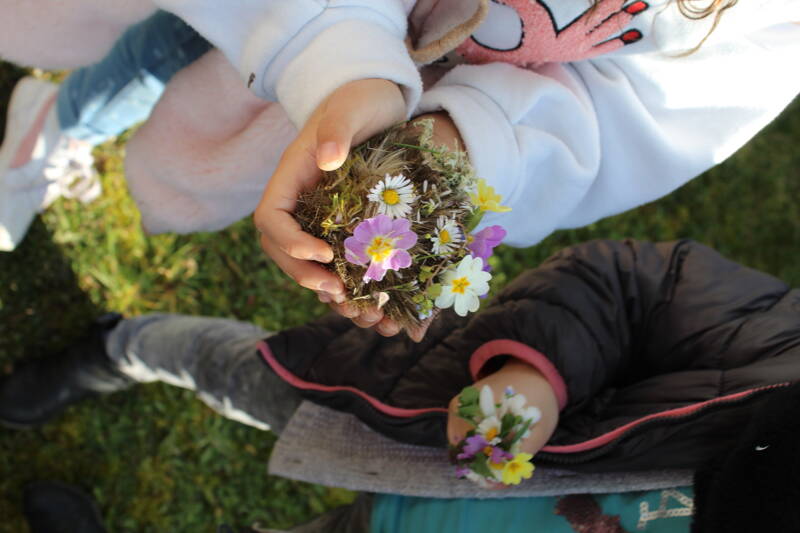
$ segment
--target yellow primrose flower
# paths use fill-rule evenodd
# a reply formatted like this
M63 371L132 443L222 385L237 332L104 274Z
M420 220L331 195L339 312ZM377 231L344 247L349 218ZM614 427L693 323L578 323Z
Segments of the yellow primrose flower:
M494 188L488 185L484 179L479 179L476 192L470 193L471 202L482 211L489 211L501 213L511 211L510 207L499 205L502 198L500 195L495 192Z
M522 479L529 479L533 475L534 466L530 461L533 455L525 453L519 453L511 460L506 463L502 472L502 482L507 485L518 485Z

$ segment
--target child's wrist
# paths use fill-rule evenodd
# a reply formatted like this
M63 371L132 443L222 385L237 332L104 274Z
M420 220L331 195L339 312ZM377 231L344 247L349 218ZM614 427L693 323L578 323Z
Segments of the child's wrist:
M434 119L433 139L435 144L445 146L451 150L465 151L464 143L460 133L448 113L443 111L432 113L428 113L414 118L416 119Z

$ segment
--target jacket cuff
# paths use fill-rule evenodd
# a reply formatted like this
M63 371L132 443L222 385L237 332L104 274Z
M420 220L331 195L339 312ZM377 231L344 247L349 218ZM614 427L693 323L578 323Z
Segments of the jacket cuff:
M409 55L404 42L405 20L401 26L388 25L384 16L374 13L359 13L360 18L353 18L352 9L333 10L311 21L271 60L252 68L253 75L251 89L260 97L280 102L295 125L300 128L321 102L337 88L349 82L369 78L386 79L399 85L406 100L407 118L418 104L422 90L422 82L417 69Z
M484 344L473 353L469 362L470 373L475 381L484 377L483 372L488 362L498 356L509 356L531 365L541 373L552 387L558 403L559 411L563 410L568 401L567 387L561 375L554 365L541 353L527 345L514 340L504 339L497 339Z
M502 203L513 208L518 205L519 187L519 178L521 165L517 139L512 124L501 107L490 97L480 90L467 85L459 84L455 70L446 76L435 86L424 93L415 114L429 113L443 110L448 113L458 130L463 140L471 162L478 176L486 180L503 199ZM494 224L507 225L509 217L497 213L487 212L478 228L483 228ZM533 242L515 242L510 234L505 244L529 246Z

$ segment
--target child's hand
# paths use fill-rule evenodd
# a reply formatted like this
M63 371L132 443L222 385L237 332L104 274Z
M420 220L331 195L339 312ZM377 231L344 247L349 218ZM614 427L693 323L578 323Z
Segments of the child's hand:
M342 165L348 155L351 145L359 143L405 118L405 100L398 86L388 80L368 79L348 83L336 90L317 108L292 144L286 149L276 170L265 189L261 201L254 214L255 225L261 234L260 240L263 250L275 261L277 265L300 285L318 292L322 300L344 303L344 286L337 276L314 262L328 263L333 259L333 252L328 244L303 232L292 216L297 200L302 191L312 189L321 176L320 170L334 170ZM381 320L363 321L358 325L371 326Z
M405 101L398 87L392 81L369 79L349 83L336 90L313 114L294 142L286 149L279 165L269 182L254 215L255 224L261 234L261 247L283 270L299 284L317 292L321 301L329 304L338 313L351 319L360 327L374 327L381 335L390 336L400 333L400 327L376 307L360 310L345 303L344 287L339 277L314 262L328 263L334 258L329 244L302 232L292 215L299 194L313 187L321 176L320 170L335 170L343 164L352 145L357 144L402 120L405 112ZM453 147L461 142L456 128L447 114L432 114L436 124L434 132L437 141ZM408 332L410 337L417 341L422 339L430 321L426 321L420 328Z
M516 392L525 396L528 406L538 407L542 415L540 421L533 426L528 437L520 441L520 451L534 455L545 445L552 435L557 425L559 416L558 401L550 383L537 369L530 365L515 359L509 359L501 369L494 373L477 381L474 386L480 390L486 384L492 389L497 404L502 398L506 387L511 386ZM469 422L458 416L459 400L457 395L451 401L449 405L447 432L449 442L454 445L458 444L474 426ZM505 488L499 482L495 488Z

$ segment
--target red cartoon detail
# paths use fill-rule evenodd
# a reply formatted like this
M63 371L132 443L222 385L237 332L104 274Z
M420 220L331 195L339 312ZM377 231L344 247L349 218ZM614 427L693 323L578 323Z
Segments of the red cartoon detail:
M647 3L643 1L638 1L625 7L624 11L632 15L638 14L645 10L649 7Z
M458 52L470 63L504 62L529 67L551 62L567 62L590 58L611 52L641 39L641 31L633 29L625 31L633 18L647 9L649 5L641 0L625 5L629 0L601 0L562 28L558 28L549 8L542 0L492 0L489 18L473 35L458 48Z

